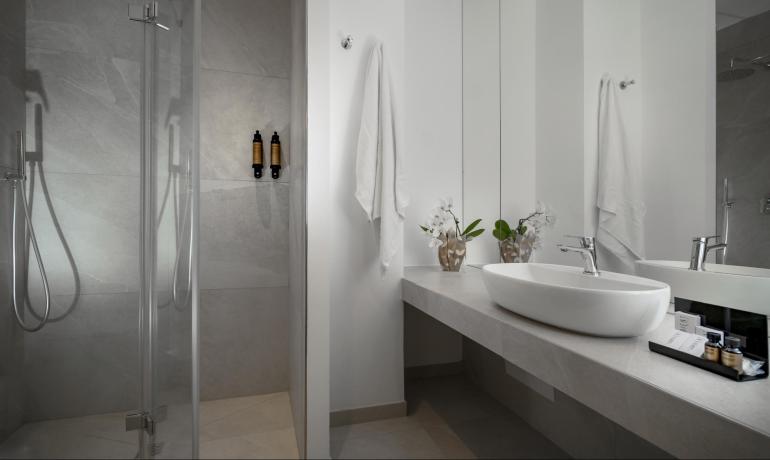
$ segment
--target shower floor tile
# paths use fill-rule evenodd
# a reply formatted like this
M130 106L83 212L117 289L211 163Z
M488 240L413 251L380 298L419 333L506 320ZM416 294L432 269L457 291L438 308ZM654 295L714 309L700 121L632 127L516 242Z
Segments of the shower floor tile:
M288 393L279 393L201 402L200 435L200 457L204 459L211 458L248 459L269 458L297 459L298 455ZM0 445L0 458L72 458L133 459L137 454L138 436L136 432L125 432L125 413L116 413L83 417L26 423Z
M136 432L126 433L123 413L110 414L26 423L9 437L4 443L0 444L0 458L134 458L138 449L138 436Z

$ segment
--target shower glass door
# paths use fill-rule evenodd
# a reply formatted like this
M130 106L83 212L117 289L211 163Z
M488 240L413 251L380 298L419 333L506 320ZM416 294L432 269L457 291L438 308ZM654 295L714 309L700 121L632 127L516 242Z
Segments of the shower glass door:
M196 240L197 198L197 104L195 51L199 1L195 0L162 0L144 5L144 44L142 108L141 217L141 307L142 413L145 419L139 446L144 458L188 458L197 456L197 338L195 333L197 314Z
M196 270L198 194L197 52L199 44L200 0L4 0L0 26L0 179L25 173L26 178L0 181L0 458L190 458L197 455L197 284ZM29 205L29 219L37 237L39 252L33 247L20 196L23 189ZM18 323L37 324L43 319L45 325L35 332L25 332ZM12 279L17 279L18 302L12 301ZM50 294L50 315L43 315L47 290ZM42 280L37 254L47 276L48 290ZM16 251L10 242L14 229L17 235ZM23 133L24 145L17 142L17 132ZM18 305L20 319L15 318L13 306ZM11 218L16 198L16 220Z

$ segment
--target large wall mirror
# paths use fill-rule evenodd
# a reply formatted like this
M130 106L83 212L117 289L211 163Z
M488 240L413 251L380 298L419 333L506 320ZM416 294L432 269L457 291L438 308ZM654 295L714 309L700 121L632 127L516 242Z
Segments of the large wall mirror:
M553 228L547 229L533 259L540 262L580 265L580 259L556 249L566 234L596 236L602 218L596 203L608 162L600 162L601 144L626 149L625 171L609 170L635 185L644 212L633 212L632 227L622 230L640 240L645 259L689 260L692 237L721 235L729 246L720 263L770 268L770 32L770 1L736 0L463 0L463 208L466 219L482 217L490 229L499 217L513 223L534 209L538 201L548 205L557 218ZM495 238L490 237L474 242L468 257L469 263L497 263L501 257ZM599 245L599 261L606 270L632 272L634 264Z

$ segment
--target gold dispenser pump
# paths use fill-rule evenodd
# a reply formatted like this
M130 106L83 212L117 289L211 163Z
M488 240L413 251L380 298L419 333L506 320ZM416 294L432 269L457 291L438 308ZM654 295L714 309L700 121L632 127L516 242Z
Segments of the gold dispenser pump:
M252 166L254 170L254 177L258 179L262 177L263 161L263 144L261 135L259 131L257 130L254 135L253 142L253 162Z
M281 146L279 136L277 132L274 132L271 141L271 170L273 179L277 179L280 177L281 161Z

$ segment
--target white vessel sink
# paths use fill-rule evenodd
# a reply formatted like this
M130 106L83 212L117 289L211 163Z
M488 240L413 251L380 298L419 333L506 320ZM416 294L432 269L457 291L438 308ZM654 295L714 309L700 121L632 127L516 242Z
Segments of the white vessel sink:
M629 337L641 335L657 327L665 316L669 302L670 294L669 286L661 282L634 276L605 272L598 277L583 274L583 268L535 263L513 263L509 264L492 264L483 266L483 280L492 299L501 306L516 313L544 323L587 334L610 337Z
M762 314L770 315L770 269L715 264L709 263L705 265L706 271L697 271L689 270L689 262L679 261L650 260L637 262L637 274L667 283L671 286L673 296Z

